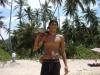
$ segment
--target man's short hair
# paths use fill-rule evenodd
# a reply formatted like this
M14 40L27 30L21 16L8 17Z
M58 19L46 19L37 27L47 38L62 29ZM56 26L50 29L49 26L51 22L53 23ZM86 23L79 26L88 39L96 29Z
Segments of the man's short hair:
M57 23L57 27L58 25L58 21L56 20L50 20L49 25L53 22ZM49 29L49 26L46 28ZM58 27L57 30L59 29Z
M56 22L58 27L58 23L57 20L50 20L49 25L53 22Z

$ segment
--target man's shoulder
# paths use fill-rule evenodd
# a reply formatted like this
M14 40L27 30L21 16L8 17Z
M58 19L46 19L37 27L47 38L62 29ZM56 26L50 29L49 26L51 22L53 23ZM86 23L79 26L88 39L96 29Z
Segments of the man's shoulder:
M58 37L63 38L64 38L64 36L60 34L57 34Z

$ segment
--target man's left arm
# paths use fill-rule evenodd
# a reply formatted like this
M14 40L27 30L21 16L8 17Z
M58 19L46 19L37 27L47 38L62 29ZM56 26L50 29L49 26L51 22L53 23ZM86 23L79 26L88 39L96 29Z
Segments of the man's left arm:
M69 73L68 72L68 68L67 63L66 59L67 60L65 49L64 38L65 37L61 36L61 46L62 58L65 65L65 74Z

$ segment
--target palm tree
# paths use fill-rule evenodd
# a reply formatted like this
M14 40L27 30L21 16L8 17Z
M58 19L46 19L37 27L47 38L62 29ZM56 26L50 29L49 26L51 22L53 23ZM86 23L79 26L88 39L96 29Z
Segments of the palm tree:
M7 6L5 5L9 3L8 0L0 0L0 5L4 7Z
M22 48L25 48L25 51L26 51L31 48L31 51L28 51L28 54L30 52L32 56L33 50L33 46L35 38L35 34L33 33L35 25L33 24L35 23L28 24L30 23L21 22L21 24L18 24L17 28L19 29L15 30L14 29L13 36L14 34L12 41L13 41L13 45L15 46L13 46L16 51L17 51ZM14 39L15 39L15 40L14 41ZM27 52L25 52L25 53L26 53Z
M35 13L33 13L34 15L34 20L35 26L39 26L38 27L42 24L40 23L41 21L41 9L37 8L35 8L33 12Z
M55 7L56 6L54 13L54 15L58 7L58 14L59 26L60 29L60 16L59 9L62 4L62 0L49 0L54 6Z
M11 53L12 51L12 47L11 38L10 34L11 36L11 22L12 14L12 10L13 0L11 0L11 4L10 15L9 28L8 33L9 31L9 37L10 49Z
M17 11L17 14L13 16L17 18L14 20L19 20L20 24L24 19L24 14L21 14L20 11Z
M93 36L93 24L97 21L96 14L94 10L90 9L90 7L89 7L82 13L84 13L84 17L86 20L88 25L89 23L90 27L90 31L91 37L90 35L91 39L91 43L93 44L94 43Z
M10 50L6 43L5 42L5 41L2 35L1 34L1 28L6 30L7 29L6 26L3 21L1 21L2 18L4 18L4 16L0 16L0 38L1 36L2 40L4 43L6 47L6 49L7 47L10 52ZM0 14L2 13L1 11Z
M45 4L41 4L41 1L39 0L39 2L41 7L41 13L42 15L41 15L42 17L41 17L43 22L43 28L46 29L46 23L48 20L51 20L51 19L58 19L54 15L58 6L58 5L62 5L60 3L63 0L59 0L59 1L56 0L56 1L55 0L48 0L49 1L45 0ZM53 2L55 2L56 5L56 2L59 2L54 12L51 11L51 6L49 6L50 1L52 3L54 4ZM59 1L60 1L60 2ZM45 13L45 14L44 14Z
M89 6L91 2L94 6L96 4L96 0L82 0L82 3L84 3L84 5L91 7Z
M83 3L79 1L81 0L66 0L65 3L64 8L64 12L66 12L65 15L70 15L70 18L75 16L75 13L79 12L78 11L78 4L80 6L83 11L84 11L84 9L82 4Z
M77 36L77 41L81 41L85 38L83 38L84 34L88 33L87 32L87 29L85 23L83 21L83 16L78 16L80 15L76 14L74 19L73 22L75 26L76 32L78 33Z
M1 34L1 28L5 27L3 21L2 23L1 19L5 17L4 16L0 16L0 32ZM0 12L1 15L3 13L1 12Z
M54 6L58 5L56 6L61 6L62 4L62 0L49 0Z
M1 19L6 18L4 16L0 16L0 33L1 35L1 28L4 29L5 29L5 26L3 21L1 21ZM1 15L3 13L1 12L0 12Z
M28 0L15 0L16 5L17 4L14 9L14 10L18 8L19 8L19 15L20 23L22 20L22 16L23 18L22 14L22 10L24 6L28 6L27 1Z
M84 10L84 5L91 7L89 6L91 2L94 6L96 4L96 0L66 0L65 2L64 9L64 13L65 11L67 16L69 13L70 17L71 17L75 15L75 14L78 10L78 4L79 6L82 10L83 12Z
M29 5L25 10L24 8L25 14L24 12L24 16L27 16L29 22L31 23L34 16L33 13L33 11Z
M65 38L65 42L68 43L69 43L70 40L69 35L70 31L69 33L70 29L70 19L69 21L67 17L63 22L62 25L63 23L62 30L61 28L62 34L63 34Z
M48 10L49 12L51 8L52 7L47 4L50 2L45 1L45 4L42 4L41 7L42 18L43 24L43 28L46 29L46 23L48 20L47 21Z

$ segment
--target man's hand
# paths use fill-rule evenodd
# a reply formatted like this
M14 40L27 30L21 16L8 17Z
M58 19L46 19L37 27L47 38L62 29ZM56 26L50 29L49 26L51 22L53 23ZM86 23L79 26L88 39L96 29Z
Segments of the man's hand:
M60 53L55 53L53 50L51 53L51 58L57 58L59 54Z
M68 74L68 67L66 65L64 69L65 73L64 75Z
M38 32L37 36L41 37L45 34L43 32Z

